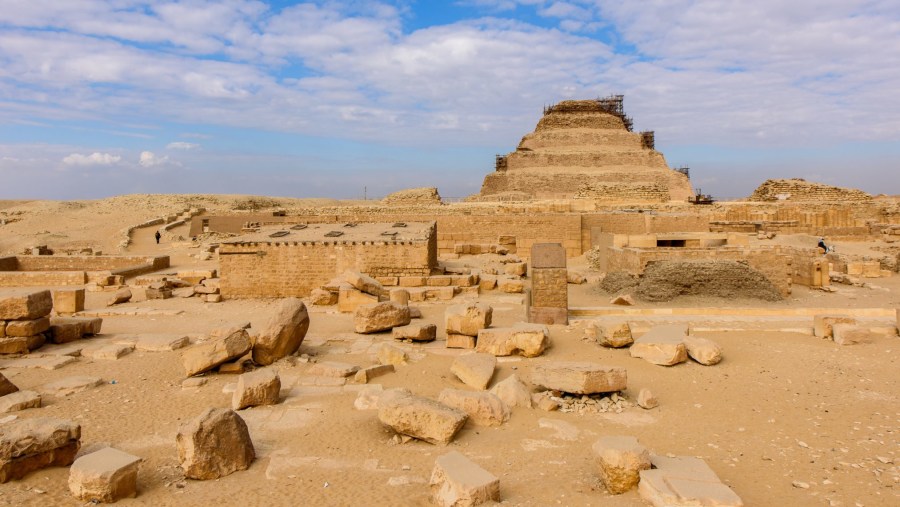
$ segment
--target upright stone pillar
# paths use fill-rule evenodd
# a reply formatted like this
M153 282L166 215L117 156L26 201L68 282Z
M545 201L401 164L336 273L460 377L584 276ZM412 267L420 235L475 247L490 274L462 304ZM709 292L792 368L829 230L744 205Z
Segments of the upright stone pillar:
M533 245L531 250L532 284L530 304L527 317L529 323L552 324L568 324L568 307L567 284L566 252L560 243L539 243Z

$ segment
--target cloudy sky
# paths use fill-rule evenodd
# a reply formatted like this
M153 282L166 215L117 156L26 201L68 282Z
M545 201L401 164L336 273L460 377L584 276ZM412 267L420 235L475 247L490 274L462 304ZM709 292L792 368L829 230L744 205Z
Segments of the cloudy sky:
M564 99L623 94L636 130L651 130L671 166L690 165L694 186L721 197L746 196L767 177L797 177L879 193L900 194L900 5L894 0L634 0L520 0L288 2L278 1L1 0L0 5L0 198L92 198L132 192L193 192L250 193L285 196L378 197L401 188L436 185L444 196L456 197L478 192L484 174L493 170L494 154L510 152L539 119L543 106Z

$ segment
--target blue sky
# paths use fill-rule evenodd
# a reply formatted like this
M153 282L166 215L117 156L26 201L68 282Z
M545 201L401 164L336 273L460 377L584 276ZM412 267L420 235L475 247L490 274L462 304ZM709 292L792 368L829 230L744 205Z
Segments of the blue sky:
M637 130L651 130L671 166L690 165L694 186L721 197L746 196L767 177L797 177L879 193L900 194L900 7L895 1L799 0L787 5L780 1L676 0L613 1L473 0L454 2L320 2L79 0L3 0L0 21L0 198L93 198L132 192L250 193L302 197L379 197L404 187L437 186L444 197L476 194L497 153L510 152L539 119L544 103L622 93Z

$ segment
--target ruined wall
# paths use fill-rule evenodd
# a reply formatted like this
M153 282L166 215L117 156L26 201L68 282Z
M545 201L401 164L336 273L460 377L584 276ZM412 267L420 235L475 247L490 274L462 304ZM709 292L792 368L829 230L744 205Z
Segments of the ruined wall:
M147 266L154 270L169 267L169 256L50 256L46 256L16 256L17 261L16 270L21 271L107 271L127 269L132 269L138 266Z
M377 241L355 242L341 241L329 242L237 243L223 243L220 247L219 257L221 293L227 297L305 297L315 288L320 287L347 270L359 271L374 276L427 276L436 265L436 238L432 234L427 241L405 242Z
M754 201L776 201L780 200L821 202L826 201L845 202L872 202L872 196L860 190L840 187L805 181L801 179L769 179L759 186L747 200Z
M0 271L0 287L48 287L59 286L82 285L87 282L87 274L83 271Z
M852 235L869 233L869 223L880 222L883 218L878 207L870 203L854 203L850 204L838 203L781 203L729 203L712 208L709 216L710 230L716 232L745 232L750 233L758 231L779 232L792 234L801 233L817 235Z

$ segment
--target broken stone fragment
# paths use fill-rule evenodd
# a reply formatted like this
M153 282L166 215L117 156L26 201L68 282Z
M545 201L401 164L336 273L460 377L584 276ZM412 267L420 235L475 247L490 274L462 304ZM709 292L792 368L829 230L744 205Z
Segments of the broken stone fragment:
M11 321L7 322L5 332L6 336L13 337L25 337L37 335L48 330L50 326L50 318L45 316L34 320L25 320Z
M713 470L702 459L684 456L674 457L651 455L651 462L653 469L641 471L638 489L641 498L655 507L690 507L700 505L722 507L743 507L743 501L729 487L721 482Z
M444 405L464 411L475 424L483 426L500 426L509 419L510 415L509 409L501 399L492 393L484 391L470 391L446 388L440 393L438 401Z
M614 305L627 306L633 306L635 303L633 297L628 294L624 294L626 295L621 295L614 298L609 302Z
M549 330L546 325L529 323L518 323L511 327L484 329L479 332L475 347L477 351L491 354L497 356L506 356L518 353L525 357L536 357L542 354L549 345Z
M487 502L500 502L500 492L499 479L479 466L457 451L452 451L437 458L429 483L433 502L441 507L466 507L480 505Z
M476 349L476 338L477 337L459 334L447 334L446 348Z
M338 295L335 293L325 289L319 288L311 290L310 299L310 304L318 306L328 306L336 304L338 301Z
M299 298L286 298L281 301L275 314L271 316L255 341L252 348L253 352L252 356L255 363L262 365L269 365L280 359L296 352L301 345L310 325L309 315L305 305Z
M720 346L712 340L693 336L685 336L684 341L688 355L695 361L704 365L715 365L722 361L722 351Z
M107 447L101 450L82 456L73 463L70 469L68 484L70 490L75 497L82 501L98 503L113 503L123 498L131 498L137 496L137 481L138 467L143 459L111 447Z
M181 426L176 437L176 443L180 464L187 478L202 480L218 479L237 471L246 470L255 458L255 452L246 424L240 416L232 410L217 408L210 408L194 419Z
M376 356L379 363L383 365L391 365L398 366L406 364L408 359L408 354L403 350L387 343L383 343L377 348Z
M49 315L53 307L51 292L48 290L37 291L21 290L13 290L15 291L5 292L0 296L0 320L5 320L9 321L18 320L34 320Z
M430 399L401 392L396 392L388 397L387 392L380 398L378 419L399 434L406 435L435 444L448 444L465 423L468 417L464 411L450 407Z
M344 273L343 277L346 282L356 289L367 294L378 297L387 294L387 293L381 283L369 276L355 271L349 271Z
M513 374L497 384L489 391L504 402L509 408L518 407L532 408L532 394L530 388L519 379L517 375Z
M404 326L394 327L392 331L392 338L400 340L407 340L419 342L428 342L436 340L436 324L410 324Z
M836 324L846 324L855 325L858 321L853 317L842 315L816 315L814 318L814 336L822 338L833 338L833 326Z
M632 489L638 484L641 470L649 470L651 466L650 455L647 449L640 445L635 437L628 436L607 436L598 440L592 447L598 469L599 477L611 494L622 494Z
M687 335L687 328L683 325L664 325L654 327L642 336L634 341L629 350L631 357L642 358L654 364L666 366L670 366L687 361L687 351L684 341Z
M131 300L132 296L132 292L129 288L125 287L118 290L109 298L107 302L107 306L113 306L119 304L125 303Z
M265 368L242 374L238 378L236 389L232 397L232 409L240 410L248 407L266 405L273 405L278 403L281 384L278 374L272 368Z
M365 334L383 331L390 330L395 327L408 325L411 319L408 306L399 305L391 302L382 302L373 304L359 306L354 313L354 320L355 332Z
M451 372L465 384L476 389L485 390L494 374L497 362L496 357L490 354L473 352L464 354L457 357L451 365Z
M448 334L457 334L476 337L480 330L490 327L493 309L489 305L482 303L470 303L450 306L445 310L445 329Z
M844 346L865 343L872 343L875 339L877 335L873 333L867 328L850 324L834 324L832 336L833 340L836 344Z
M30 472L50 466L71 466L80 447L81 426L73 422L52 418L30 418L15 420L3 426L3 430L0 434L0 483L23 478Z
M343 378L348 377L354 374L359 370L359 366L347 363L332 361L320 361L315 364L309 369L308 374L312 376L326 377Z
M4 396L8 394L13 393L19 390L17 386L16 386L4 376L0 372L0 396Z
M233 328L226 331L219 331L220 336L215 336L211 333L211 338L206 342L195 345L184 350L181 357L187 376L191 376L208 371L224 363L232 361L247 354L251 349L251 344L249 336L243 328Z
M627 380L627 374L624 368L606 366L601 364L589 362L569 362L549 361L535 365L531 373L531 382L546 389L576 394L592 394L621 391L626 388Z
M626 347L634 343L629 324L626 322L617 322L603 323L596 321L592 321L588 323L586 330L586 338L593 339L599 344L605 347L616 348Z
M652 393L649 389L643 388L639 391L637 402L638 406L644 409L651 409L657 407L659 404L658 400Z
M0 413L5 413L19 411L31 408L40 408L42 401L40 394L36 392L27 390L23 390L2 396L0 396Z

